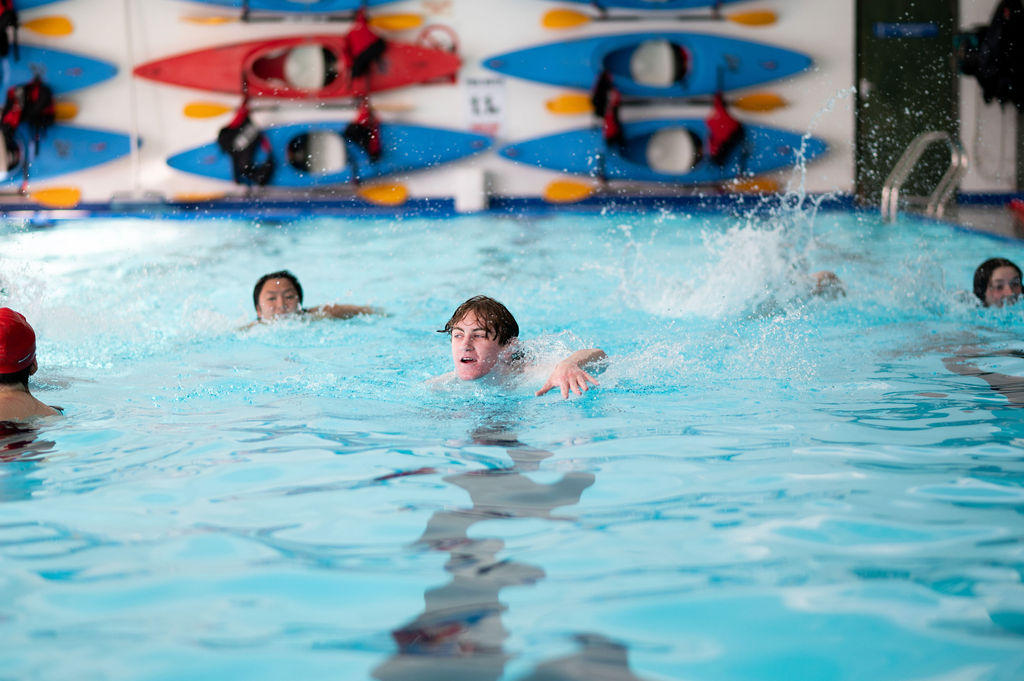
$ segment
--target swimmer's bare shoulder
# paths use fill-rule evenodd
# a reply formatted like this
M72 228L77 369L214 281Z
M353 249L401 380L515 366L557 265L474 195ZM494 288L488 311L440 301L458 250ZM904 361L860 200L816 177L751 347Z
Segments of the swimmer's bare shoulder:
M27 393L19 393L0 397L0 421L18 422L41 417L58 416L63 415L63 409L47 405Z
M456 373L453 371L426 379L423 384L432 387L438 387L455 382L456 378Z

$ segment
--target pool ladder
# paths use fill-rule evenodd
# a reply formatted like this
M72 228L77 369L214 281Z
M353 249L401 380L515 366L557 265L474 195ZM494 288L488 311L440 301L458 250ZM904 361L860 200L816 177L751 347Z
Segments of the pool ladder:
M968 167L968 158L961 141L944 131L923 132L915 138L903 153L884 183L881 196L881 213L884 221L894 222L899 210L900 192L907 178L927 148L937 142L945 142L950 150L950 165L929 197L915 196L905 196L906 203L914 205L924 205L927 217L939 218L943 216L946 205L959 186L960 182Z

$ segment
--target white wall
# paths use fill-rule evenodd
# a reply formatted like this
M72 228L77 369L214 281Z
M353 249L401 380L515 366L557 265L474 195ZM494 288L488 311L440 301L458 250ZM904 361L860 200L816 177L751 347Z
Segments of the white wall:
M973 77L960 76L960 104L961 138L969 156L970 168L962 183L961 191L1004 192L1016 190L1016 137L1017 109L1012 105L1000 106L997 102L984 103L978 83ZM969 30L978 25L986 25L990 22L998 0L961 0L961 30Z
M812 70L787 80L750 89L777 92L790 101L788 107L766 114L736 114L749 121L800 131L810 131L830 144L829 156L812 164L806 175L806 189L816 192L853 191L853 150L854 0L759 0L727 6L726 13L750 9L776 10L779 22L769 27L747 27L726 21L598 23L570 31L551 31L540 27L541 14L560 5L542 0L409 0L377 8L381 13L422 13L430 23L446 23L458 33L465 66L461 75L462 84L417 87L376 95L374 102L414 105L407 113L381 113L384 120L467 129L469 125L467 77L492 74L479 66L482 59L498 53L553 40L604 33L653 30L678 30L721 34L780 45L808 53L816 60ZM163 159L174 153L212 140L229 116L203 120L187 119L181 112L187 102L201 100L237 104L237 99L131 78L131 65L189 50L258 37L344 31L346 24L287 23L283 24L198 26L181 20L184 15L230 14L183 0L69 0L22 13L24 19L63 13L75 22L75 33L65 38L43 39L24 31L23 40L115 61L123 68L114 80L67 96L81 107L75 123L128 131L136 128L144 143L136 158L57 178L47 184L80 186L87 200L103 201L121 192L153 192L166 196L236 191L232 184L195 177L168 168ZM461 168L482 168L490 174L496 194L537 196L557 174L507 162L492 151L469 160L408 176L406 182L414 196L451 196ZM589 124L588 116L560 117L547 112L543 103L563 90L510 78L497 87L504 109L495 145ZM261 113L256 120L263 125L308 118L347 118L344 112L313 112L296 105L295 109ZM687 117L705 117L707 107L642 111L640 117L672 113ZM786 171L775 176L785 185L794 175ZM412 41L419 29L393 37ZM646 187L665 194L665 187Z

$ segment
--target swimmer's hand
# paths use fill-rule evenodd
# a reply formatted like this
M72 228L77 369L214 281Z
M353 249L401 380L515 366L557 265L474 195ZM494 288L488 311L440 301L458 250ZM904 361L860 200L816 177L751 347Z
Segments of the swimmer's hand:
M578 396L589 389L588 383L598 386L598 381L592 376L583 370L583 366L603 359L607 356L601 349L589 349L575 352L569 357L561 361L557 364L543 387L534 394L539 397L556 388L560 390L563 399L568 399L570 390Z

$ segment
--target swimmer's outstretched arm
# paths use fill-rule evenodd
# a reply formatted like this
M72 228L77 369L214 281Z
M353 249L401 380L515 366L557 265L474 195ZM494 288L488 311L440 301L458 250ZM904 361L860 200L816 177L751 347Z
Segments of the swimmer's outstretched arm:
M555 388L559 389L564 400L568 398L570 390L578 396L589 389L588 382L597 387L598 382L582 368L605 359L607 355L603 350L596 348L577 351L558 363L542 388L536 392L536 396L540 396Z
M380 311L373 307L345 304L327 304L307 309L305 312L319 318L324 318L347 319L361 315L367 315L380 314Z

